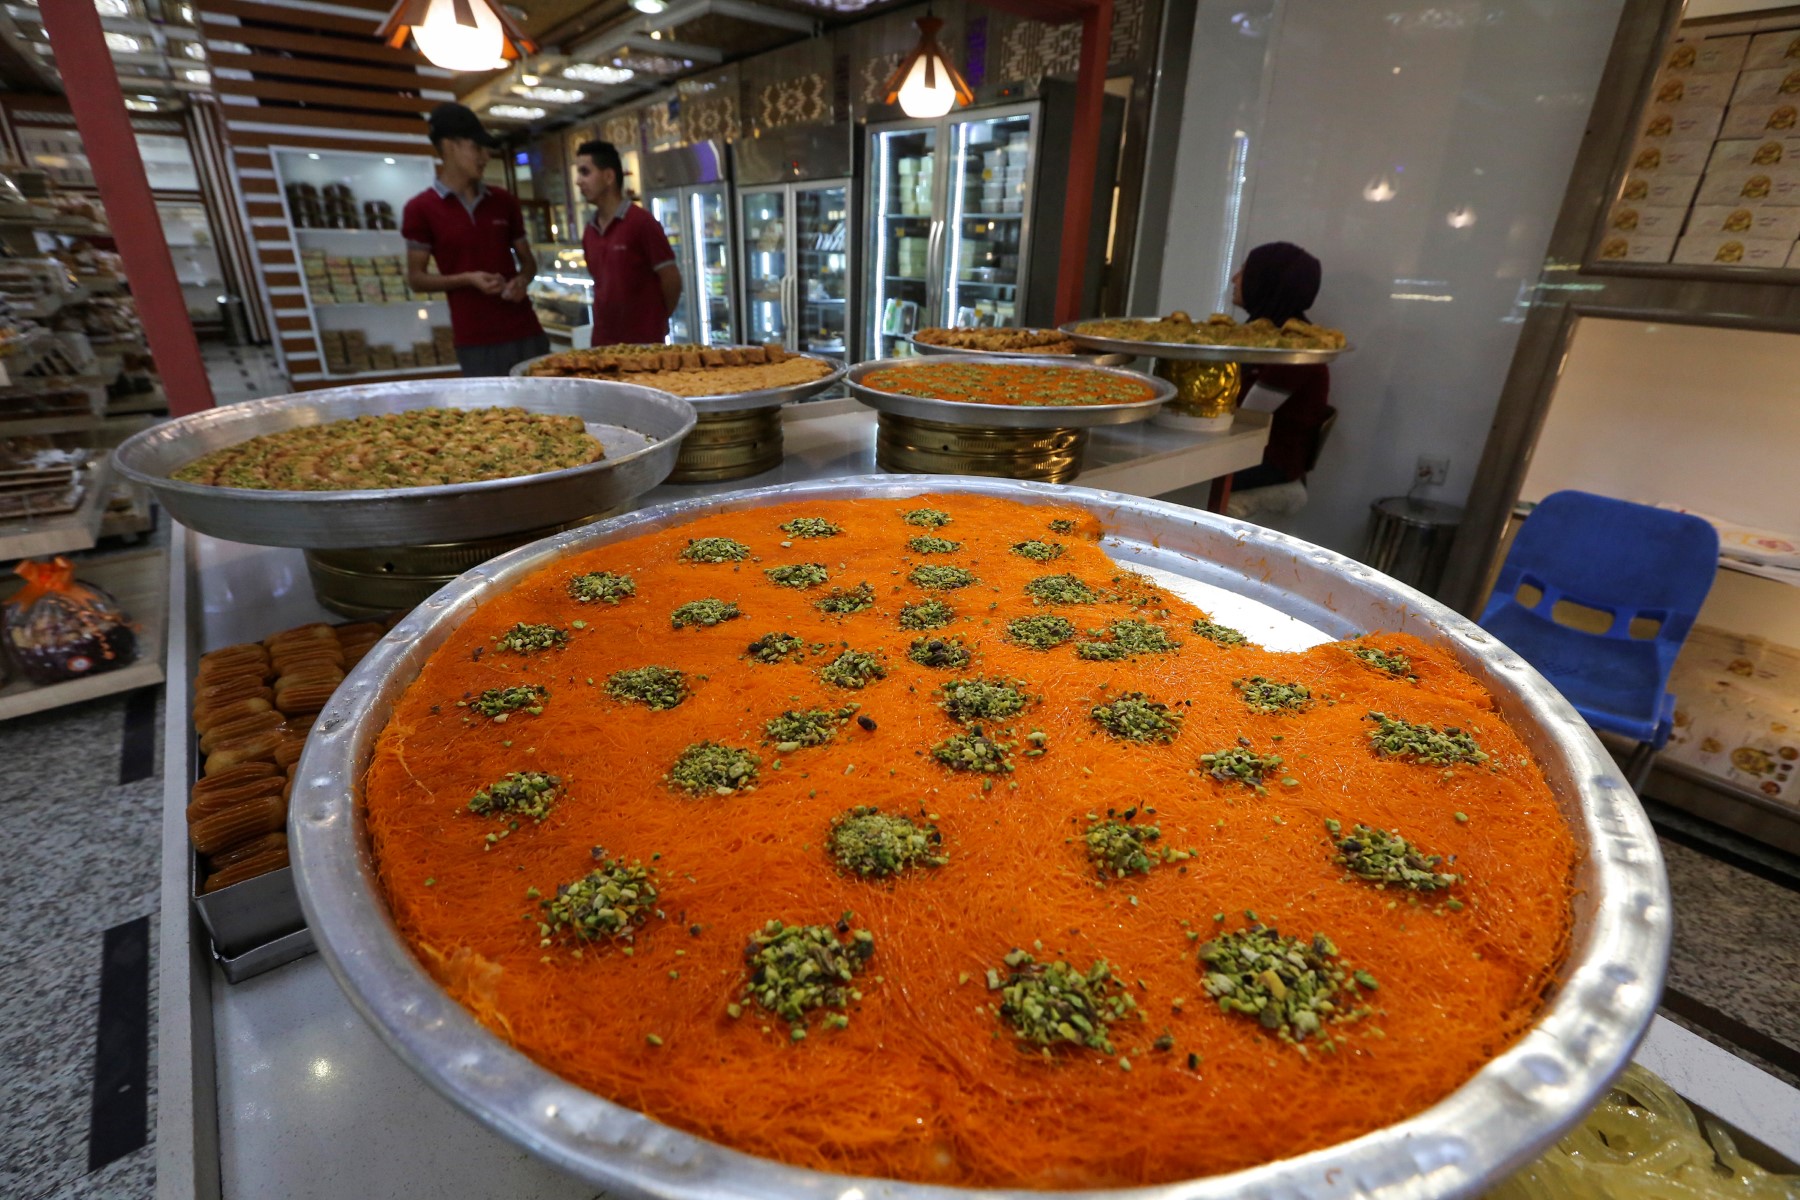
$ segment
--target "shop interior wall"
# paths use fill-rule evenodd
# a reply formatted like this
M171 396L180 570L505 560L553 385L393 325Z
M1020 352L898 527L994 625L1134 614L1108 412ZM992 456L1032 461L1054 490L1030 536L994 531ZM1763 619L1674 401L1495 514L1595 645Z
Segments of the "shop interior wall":
M1333 366L1332 401L1341 414L1300 513L1271 523L1339 550L1360 550L1371 500L1408 491L1420 454L1449 458L1448 483L1420 494L1459 503L1466 493L1513 353L1527 291L1536 279L1619 16L1621 0L1494 0L1400 9L1385 0L1339 0L1330 4L1268 0L1200 0L1174 172L1175 199L1164 250L1160 308L1209 312L1245 250L1264 241L1288 240L1305 246L1323 261L1324 286L1312 318L1345 329L1356 349Z
M1585 318L1577 325L1520 497L1534 502L1559 489L1574 488L1646 503L1670 502L1743 525L1800 535L1800 471L1794 470L1794 448L1800 444L1800 335L1677 324ZM1800 588L1722 569L1700 620L1707 624L1800 647Z

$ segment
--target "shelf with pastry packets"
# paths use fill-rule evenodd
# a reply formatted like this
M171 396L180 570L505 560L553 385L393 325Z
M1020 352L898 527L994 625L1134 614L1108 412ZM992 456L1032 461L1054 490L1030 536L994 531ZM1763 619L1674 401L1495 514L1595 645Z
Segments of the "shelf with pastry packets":
M247 951L299 932L304 926L288 862L286 827L292 778L311 725L345 676L387 630L382 622L370 621L338 626L315 622L278 633L262 641L225 646L200 657L193 685L192 721L198 747L198 775L190 788L185 815L192 859L190 895L233 982L232 961Z

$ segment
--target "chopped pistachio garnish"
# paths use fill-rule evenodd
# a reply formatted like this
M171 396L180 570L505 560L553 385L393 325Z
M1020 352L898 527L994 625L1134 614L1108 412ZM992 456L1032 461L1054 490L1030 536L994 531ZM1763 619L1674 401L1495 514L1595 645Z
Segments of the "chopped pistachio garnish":
M681 670L655 665L619 671L610 676L605 685L605 690L609 696L619 700L640 703L655 711L661 711L677 707L688 696L685 679Z
M1077 656L1084 659L1103 661L1114 661L1136 657L1140 655L1173 653L1181 645L1180 641L1170 637L1164 628L1150 622L1129 618L1116 621L1103 628L1089 631L1090 636L1101 640L1081 642L1076 645Z
M702 563L720 563L746 560L751 554L750 547L733 539L721 537L710 537L689 541L678 557L686 561Z
M749 938L745 951L748 976L740 999L744 1004L753 1002L766 1012L789 1023L792 1041L804 1039L806 1019L813 1011L824 1008L839 1010L827 1017L827 1026L841 1029L849 1023L843 1010L862 996L851 984L875 953L873 936L867 929L850 930L847 913L836 925L789 926L776 919L768 922ZM849 941L838 941L838 932L848 932Z
M886 676L888 670L875 653L851 649L846 649L820 671L820 678L826 683L849 689L860 689L872 682Z
M902 629L921 631L943 628L955 619L955 610L943 600L934 598L915 604L903 604L899 617L899 624Z
M561 783L560 777L539 772L529 771L510 773L475 794L468 803L468 810L478 815L508 815L527 816L537 821L544 820L558 796Z
M1005 956L1006 973L991 968L988 973L989 987L1001 994L999 1014L1011 1027L1019 1040L1046 1047L1072 1044L1110 1055L1115 1052L1109 1036L1110 1026L1137 1010L1136 1001L1113 976L1108 963L1099 959L1085 974L1061 960L1042 965L1023 950L1014 949Z
M1282 757L1275 755L1259 755L1249 749L1247 739L1241 739L1239 746L1204 754L1200 758L1201 768L1223 782L1240 782L1261 794L1267 794L1264 778L1275 773L1282 765Z
M814 517L801 517L782 523L779 527L782 531L795 538L821 538L835 536L843 532L841 528L827 519Z
M1245 705L1253 712L1271 714L1286 711L1304 711L1313 705L1310 689L1299 683L1279 683L1260 676L1254 676L1247 679L1233 680L1231 686L1237 690Z
M837 710L816 709L800 710L788 710L764 724L765 740L774 744L778 753L788 753L801 748L821 745L830 741L839 729L853 718L859 705L851 704Z
M1166 606L1166 598L1159 583L1150 577L1137 572L1125 571L1112 579L1118 590L1113 598L1121 600L1134 607Z
M738 618L741 614L737 604L713 598L706 598L685 603L674 610L671 615L672 627L678 629L688 626L705 627L715 626L725 621Z
M911 643L908 653L909 660L924 666L937 669L956 669L966 666L972 657L960 638L943 639L939 638L918 638Z
M656 911L659 892L654 881L655 871L634 860L629 866L622 859L608 859L603 847L593 847L592 856L602 865L576 881L558 886L556 897L539 901L547 916L547 923L552 933L570 933L583 942L609 939L630 942Z
M824 584L829 578L826 568L820 563L802 563L764 569L766 575L775 585L795 589L804 589Z
M921 565L913 569L907 578L916 586L933 590L949 591L969 586L979 581L973 573L962 567Z
M951 516L943 511L927 508L921 508L903 512L903 519L907 524L929 528L939 528L951 522Z
M1031 649L1046 650L1065 643L1074 635L1075 629L1073 623L1060 616L1046 614L1016 618L1008 622L1007 631L1008 640Z
M942 849L942 837L936 825L928 822L920 824L905 816L883 814L876 806L857 806L833 819L827 841L829 853L844 870L865 878L880 878L894 875L915 867L938 867L949 862Z
M814 607L824 613L844 615L864 610L872 606L875 600L874 588L865 580L852 589L832 588L828 594L815 602Z
M1243 633L1231 627L1216 623L1205 617L1194 620L1191 624L1191 630L1198 635L1225 647L1229 647L1248 644L1248 639Z
M968 733L955 735L933 746L931 753L937 761L953 770L986 773L1009 772L1013 769L1009 753L1015 744L986 735L978 725Z
M524 654L563 647L569 642L569 633L552 625L542 624L517 623L497 638L498 649Z
M1058 543L1035 539L1014 543L1010 548L1012 553L1039 562L1051 561L1061 556L1065 551L1065 547Z
M1023 590L1037 602L1043 604L1085 604L1098 602L1100 594L1069 573L1039 577L1028 582Z
M1343 865L1355 876L1383 887L1392 884L1412 891L1427 892L1449 888L1462 881L1460 875L1435 870L1445 859L1440 855L1426 855L1396 831L1385 831L1358 823L1347 837L1340 837L1341 826L1336 820L1327 820L1327 828L1336 847L1335 861Z
M1048 529L1052 532L1065 535L1073 533L1077 530L1077 524L1074 520L1066 519L1054 519L1048 523Z
M568 593L579 603L601 602L616 605L623 599L635 595L635 581L628 575L602 571L572 576L568 582Z
M1426 764L1444 766L1459 763L1479 764L1489 759L1470 733L1451 725L1441 729L1427 724L1414 724L1376 712L1369 712L1368 719L1377 722L1377 728L1368 733L1374 749L1381 757L1409 757Z
M501 721L511 714L522 710L532 715L540 715L550 695L548 689L539 685L518 685L513 687L488 689L468 705L477 713Z
M1286 936L1258 923L1243 930L1224 934L1203 944L1198 951L1206 991L1217 1000L1221 1011L1253 1016L1285 1042L1297 1043L1321 1031L1325 1025L1356 1020L1369 1012L1352 989L1352 973L1334 945L1324 934L1315 934L1310 942ZM1374 990L1374 979L1359 971L1354 973L1356 985ZM1328 1036L1321 1043L1328 1050L1336 1049Z
M916 553L925 554L946 554L958 551L963 543L930 535L920 535L910 539L907 544L909 549Z
M1383 651L1373 646L1354 644L1347 647L1351 654L1372 668L1416 683L1418 678L1412 672L1409 658L1397 650Z
M1172 742L1179 732L1184 717L1162 702L1153 700L1141 692L1127 692L1106 704L1094 706L1090 711L1092 717L1108 734L1126 740L1148 742Z
M748 645L747 653L755 661L772 664L791 657L797 659L801 657L804 640L796 635L777 631L764 634Z
M1004 719L1023 711L1032 699L1024 690L1028 685L1020 680L972 678L945 683L938 691L937 704L954 720L966 724L976 721Z
M739 789L753 789L757 780L757 769L762 759L747 750L709 741L690 744L678 757L664 779L674 787L695 795L708 793L729 794Z
M1096 814L1085 838L1088 858L1095 864L1100 875L1121 878L1133 873L1148 874L1161 858L1150 844L1161 839L1160 827L1153 825L1131 824L1130 817L1135 815L1135 810L1128 810L1125 820L1100 820Z

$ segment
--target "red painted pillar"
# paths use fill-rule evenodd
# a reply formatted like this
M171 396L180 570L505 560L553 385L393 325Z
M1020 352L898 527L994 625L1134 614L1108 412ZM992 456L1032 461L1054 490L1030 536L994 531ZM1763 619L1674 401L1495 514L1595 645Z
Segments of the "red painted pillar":
M1061 241L1054 319L1057 325L1088 315L1080 312L1093 204L1094 178L1097 171L1106 74L1109 57L1113 15L1113 0L1097 0L1082 13L1082 40L1077 81L1076 106Z
M96 7L84 0L59 0L40 5L40 12L107 215L154 359L174 414L181 415L213 407L214 398L153 199Z

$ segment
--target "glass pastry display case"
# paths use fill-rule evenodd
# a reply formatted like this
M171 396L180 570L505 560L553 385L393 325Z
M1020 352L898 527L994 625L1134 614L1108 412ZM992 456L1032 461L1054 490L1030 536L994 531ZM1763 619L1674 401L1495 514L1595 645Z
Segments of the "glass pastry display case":
M553 340L569 340L572 328L590 323L593 288L592 278L586 268L584 249L579 246L538 245L532 248L539 270L527 290L540 323Z

